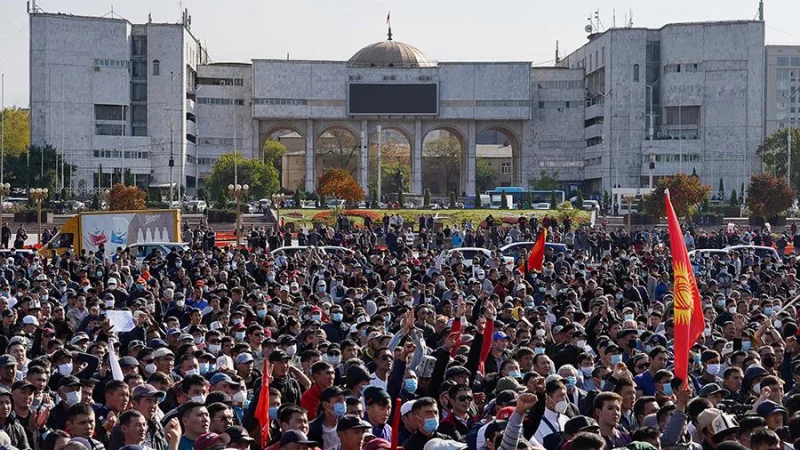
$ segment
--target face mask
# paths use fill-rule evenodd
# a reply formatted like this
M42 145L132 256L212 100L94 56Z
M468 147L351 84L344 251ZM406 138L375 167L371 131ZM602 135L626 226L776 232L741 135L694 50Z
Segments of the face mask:
M772 307L765 307L764 310L764 314L768 316L770 316L771 315L773 311Z
M49 295L47 294L41 294L40 297L41 301L45 302L49 299Z
M622 362L622 355L611 355L610 360L612 365L615 365L621 362Z
M236 332L235 334L235 338L240 341L243 341L245 337L245 332Z
M543 337L546 335L546 331L545 330L540 328L541 329L537 329L536 332L535 331L537 337Z
M269 412L269 418L272 420L277 420L278 418L278 407L277 407L271 406L273 407L269 407L268 414Z
M297 348L296 344L292 344L294 345L287 346L285 350L288 356L292 357L296 354Z
M341 355L327 355L326 353L325 358L326 362L334 366L336 366L340 363L341 359Z
M628 321L629 320L634 320L634 315L632 314L625 314L624 316L624 320Z
M538 289L540 293L543 293L547 290L543 287L541 287Z
M725 306L725 300L723 299L721 299L717 301L717 306L720 308L724 308Z
M418 380L414 379L409 378L411 379L406 379L404 382L404 387L407 392L411 393L415 393L418 387Z
M753 393L754 391L756 394L760 394L761 392L761 388L760 383L757 383L752 386Z
M322 318L320 314L315 314L311 316L311 318L313 321L317 321L317 322L321 321L321 317Z
M430 434L433 434L438 428L439 423L438 422L438 418L433 417L435 418L427 418L424 420L424 424L423 426L425 431Z
M522 378L522 375L520 371L512 371L508 373L508 376L514 378L518 378L516 379Z
M780 328L782 327L782 323L780 319L776 319L773 323L774 327L776 328Z
M344 402L338 402L334 404L333 413L333 415L338 418L344 416L346 412L346 406Z
M113 308L115 303L115 301L113 300L106 300L105 303L106 307L109 308Z
M668 395L668 396L673 394L673 389L671 385L672 384L664 384L662 387L662 388L664 395Z
M583 349L586 345L586 340L578 340L576 344L578 348Z
M154 363L149 363L144 367L144 371L149 375L155 373L156 369L157 369Z
M208 347L208 351L213 354L218 354L221 349L221 345L219 344L210 344Z
M186 371L185 374L187 377L193 375L200 375L201 373L200 369L199 368L197 369L191 369Z
M264 319L266 317L267 313L267 311L265 310L259 310L255 312L257 313L257 315L260 319Z
M619 293L616 294L616 299L619 300L621 300L623 298L623 294Z
M198 395L190 397L190 400L193 401L201 403L205 403L206 398L205 395Z
M208 363L199 363L199 371L201 375L204 375L208 373L210 368L210 364Z
M143 286L145 285L138 283L136 284L135 285L136 289L141 290L145 287Z
M749 351L751 348L751 341L747 340L749 341L742 341L742 350Z
M333 313L332 316L333 321L337 322L341 322L343 319L343 315L344 314L336 312L338 313Z
M82 397L81 395L81 391L74 391L66 393L66 397L64 401L67 406L71 406L76 404L80 402Z
M561 400L554 406L554 410L559 414L563 414L567 411L568 407L568 402L565 400Z
M185 304L185 300L176 300L175 302L175 306L179 308L183 308Z
M710 374L711 375L715 375L715 376L720 372L721 366L720 364L707 364L706 372Z
M233 396L232 400L235 402L243 404L246 402L247 398L244 392L242 391L237 391Z
M234 325L241 324L243 323L243 319L239 318L235 319L233 319L232 322Z
M65 364L59 364L58 369L59 373L63 376L67 376L71 374L73 369L73 365L72 363L69 363Z
M544 354L545 350L545 348L541 347L536 347L534 348L535 354Z
M34 398L32 399L31 408L34 410L36 410L41 406L42 402L42 398Z
M202 344L204 341L204 337L202 336L196 336L198 337L194 337L194 343L198 345Z
M567 383L567 387L570 388L575 387L577 383L577 378L574 376L568 376L567 378L566 376Z
M585 378L586 377L591 377L594 367L592 366L588 366L584 367L581 367L581 370Z

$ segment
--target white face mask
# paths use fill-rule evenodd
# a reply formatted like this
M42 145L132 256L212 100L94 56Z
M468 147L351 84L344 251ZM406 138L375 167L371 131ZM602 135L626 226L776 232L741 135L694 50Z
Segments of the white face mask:
M67 376L71 374L73 369L73 365L72 363L69 363L65 364L59 364L58 369L59 373L63 376Z
M193 401L201 403L205 403L206 397L203 395L198 395L190 397L190 400Z
M155 373L155 372L157 369L154 363L148 363L144 368L145 373L146 373L149 375Z
M535 331L537 337L544 337L546 334L545 330L540 328Z
M296 344L292 344L294 345L287 346L286 349L285 349L288 356L292 357L296 354L297 348Z
M221 345L219 344L209 344L208 349L209 352L216 355L217 354L219 353L221 349Z
M237 391L233 396L232 400L235 402L243 404L246 402L246 396L244 392L242 391Z
M566 400L562 400L555 404L554 408L555 412L560 413L558 414L563 414L567 411L568 407L568 403Z
M185 374L187 377L191 375L200 375L200 371L199 368L197 369L191 369L186 371Z
M78 391L74 391L66 393L66 397L64 401L67 406L71 406L76 404L80 402L82 398L81 392L79 389Z
M753 393L754 391L756 394L760 394L761 392L761 388L760 383L757 383L752 386Z
M586 340L578 340L577 343L578 348L583 349L586 345Z

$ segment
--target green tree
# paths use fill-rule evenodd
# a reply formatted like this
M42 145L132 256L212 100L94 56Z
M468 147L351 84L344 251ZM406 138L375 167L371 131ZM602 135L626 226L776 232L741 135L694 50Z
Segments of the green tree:
M276 139L270 138L265 141L263 148L263 158L265 163L271 163L275 167L278 172L280 185L282 186L282 158L286 152L286 146Z
M583 194L581 190L579 190L577 191L576 200L576 208L583 208L584 198Z
M431 194L430 189L426 188L424 189L423 198L423 205L426 207L430 206L431 198Z
M4 131L3 136L5 157L14 156L26 153L30 143L30 124L29 109L11 107L0 111L2 118L0 122L4 124Z
M610 195L608 191L604 191L603 196L603 208L606 209L610 206L611 202L611 198Z
M46 145L44 147L36 146L29 147L28 151L11 155L6 154L4 162L4 182L10 183L13 188L28 188L32 187L47 188L56 193L56 182L58 178L60 186L61 160L61 155L54 146ZM64 164L64 186L70 186L71 180L76 170L75 166L71 164ZM59 162L55 163L57 158Z
M294 192L293 196L293 200L296 208L300 208L301 207L301 203L304 198L304 195L302 191L298 189Z
M131 186L135 185L135 178L132 173L130 168L125 168L123 173L124 177L124 184L127 186ZM181 191L185 193L185 190Z
M738 207L739 205L739 201L738 199L736 190L735 189L731 192L730 205L733 206Z
M789 187L785 177L778 177L768 174L756 174L751 177L747 190L747 205L753 215L769 219L785 211L791 207L796 196L794 191Z
M478 157L476 159L476 186L479 192L484 192L493 189L496 185L498 174L496 170L486 158Z
M398 194L398 200L397 200L400 206L400 208L403 208L405 203L405 193L402 191L401 190Z
M555 209L558 206L555 191L551 189L550 204L551 209Z
M724 178L720 177L719 182L718 193L718 197L720 201L724 201L725 197L725 192L723 179Z
M482 206L481 193L480 189L476 187L474 206L475 209L480 209Z
M526 206L527 208L531 208L533 203L533 197L531 192L529 190L526 194Z
M258 159L245 159L239 152L222 155L212 168L206 180L206 186L212 197L218 199L228 196L227 186L233 183L234 177L234 165L238 166L238 184L249 184L249 197L258 199L263 198L268 198L279 189L277 170L270 164Z
M777 177L786 177L787 169L787 133L791 129L792 139L792 161L791 176L792 184L791 188L796 191L800 184L798 178L800 175L800 129L796 128L784 128L778 130L766 137L762 145L758 147L757 154L762 158L763 172L771 174Z
M456 201L456 195L454 191L451 191L449 195L450 205L451 209L453 207L455 207Z
M462 148L459 141L454 135L443 135L436 138L426 140L424 144L423 153L423 157L431 161L427 166L423 164L423 170L427 172L425 178L431 180L432 175L437 182L432 184L436 186L442 186L444 192L457 189L460 173Z
M501 209L509 209L508 202L508 196L505 190L503 190L501 196Z
M536 190L553 190L557 189L560 185L559 181L557 180L558 172L554 172L552 176L548 174L544 171L540 171L540 178L535 178L529 179L529 186Z
M645 197L644 208L648 213L657 217L663 217L666 213L665 198L664 193L666 189L669 189L672 204L678 218L686 218L691 217L696 209L708 196L711 190L711 186L701 184L700 177L692 176L688 176L683 173L679 173L673 176L660 178L657 182L654 191L649 194Z

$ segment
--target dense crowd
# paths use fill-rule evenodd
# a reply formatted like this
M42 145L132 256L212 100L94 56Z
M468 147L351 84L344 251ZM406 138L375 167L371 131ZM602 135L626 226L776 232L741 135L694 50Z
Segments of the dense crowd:
M247 232L247 249L219 248L210 226L184 227L184 238L191 249L149 254L140 262L126 251L32 256L12 251L0 263L0 447L37 450L242 449L296 450L374 450L401 447L407 450L576 450L731 449L780 450L793 448L800 435L800 368L795 299L798 294L797 261L793 254L777 260L749 249L711 256L699 252L693 262L702 301L706 330L691 350L688 380L674 378L672 266L667 232L610 230L556 220L536 221L524 217L511 225L489 216L482 223L443 227L423 215L415 225L388 218L359 228L345 221L285 233L255 228ZM493 250L509 242L533 241L546 225L550 242L565 244L566 252L547 246L542 272L527 271L524 249L515 263L479 254L467 259L446 249L479 245ZM687 248L767 243L772 234L728 228L711 232L685 228ZM123 331L114 317L130 311L132 324ZM295 252L270 250L297 243L313 246ZM774 241L799 239L793 227ZM268 390L268 404L258 408L262 389ZM323 245L345 246L348 250L322 250Z

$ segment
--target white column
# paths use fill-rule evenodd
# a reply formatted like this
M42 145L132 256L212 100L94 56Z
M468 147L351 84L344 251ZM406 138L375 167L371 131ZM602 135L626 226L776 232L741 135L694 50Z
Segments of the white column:
M306 129L306 165L305 188L306 192L311 192L315 191L316 182L315 177L315 164L314 141L315 136L314 133L314 127L313 120L308 119Z
M477 155L476 150L476 130L475 121L469 121L468 124L467 143L466 176L465 191L467 195L475 195L476 168L476 159ZM461 193L457 193L459 196Z
M422 151L423 141L421 120L415 120L414 133L414 146L412 150L411 181L410 191L415 194L421 195L423 191L422 184Z
M365 193L367 199L369 199L370 195L368 183L368 159L369 155L368 142L368 124L367 120L361 120L360 145L360 177L359 181Z

